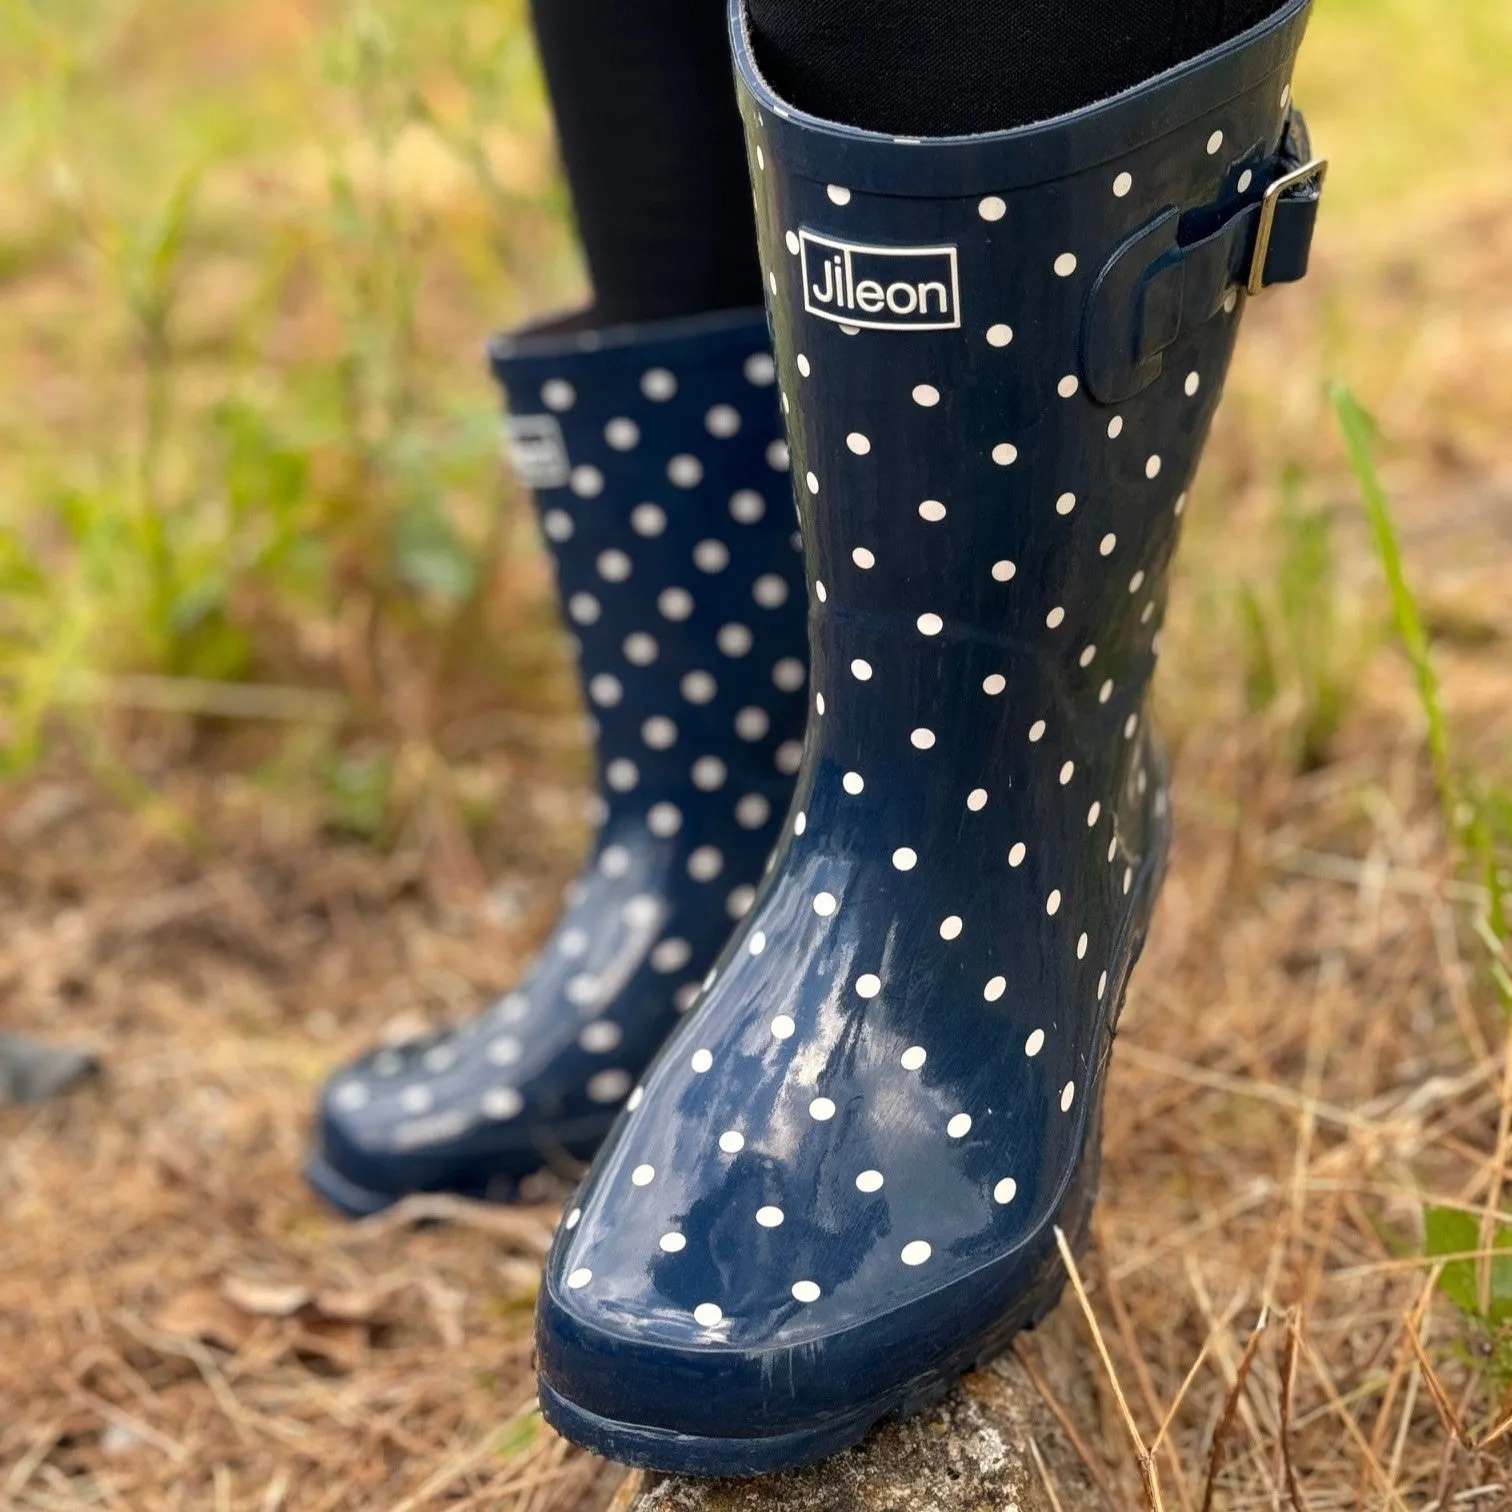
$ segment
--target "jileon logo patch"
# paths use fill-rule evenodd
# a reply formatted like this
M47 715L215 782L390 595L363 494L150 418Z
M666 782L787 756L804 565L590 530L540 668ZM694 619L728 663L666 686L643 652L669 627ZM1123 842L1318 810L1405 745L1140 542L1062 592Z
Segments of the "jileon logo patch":
M961 324L956 246L888 247L849 243L802 229L799 235L805 311L822 318L862 328L908 330L957 329Z
M534 489L554 488L566 485L569 475L569 462L560 425L553 415L508 415L505 420L505 431L510 461L516 474L524 484Z

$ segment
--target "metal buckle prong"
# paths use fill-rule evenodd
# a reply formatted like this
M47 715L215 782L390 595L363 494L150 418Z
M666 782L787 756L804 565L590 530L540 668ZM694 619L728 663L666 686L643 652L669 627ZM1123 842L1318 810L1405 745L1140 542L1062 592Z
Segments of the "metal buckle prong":
M1250 269L1247 289L1251 296L1260 294L1265 286L1264 277L1280 198L1288 190L1313 178L1317 179L1320 190L1326 178L1329 164L1327 159L1315 158L1296 169L1277 178L1266 190L1262 200L1255 247Z

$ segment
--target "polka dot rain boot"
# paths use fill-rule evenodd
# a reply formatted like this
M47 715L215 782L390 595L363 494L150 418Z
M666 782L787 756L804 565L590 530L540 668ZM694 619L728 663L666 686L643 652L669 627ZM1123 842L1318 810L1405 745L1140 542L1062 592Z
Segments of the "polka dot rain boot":
M751 900L787 810L801 753L806 701L805 601L766 318L760 309L579 335L521 337L496 343L492 361L513 411L508 424L517 469L534 490L573 631L598 736L602 821L593 858L570 890L566 914L519 986L482 1017L449 1032L374 1053L339 1072L325 1088L307 1177L321 1195L353 1215L377 1210L410 1191L443 1190L506 1199L520 1178L562 1157L588 1158Z
M737 9L733 36L811 595L812 717L796 795L772 871L678 1032L656 1060L571 1204L549 1258L538 1312L539 1397L546 1419L570 1438L618 1461L689 1473L743 1476L796 1465L855 1443L880 1418L916 1411L1055 1305L1064 1279L1053 1231L1084 1237L1096 1188L1101 1101L1114 1028L1161 880L1168 839L1167 770L1144 713L1185 492L1217 403L1248 291L1304 273L1321 183L1289 92L1308 7L1295 0L1254 32L1122 95L1040 126L969 138L900 141L807 118L775 98L754 67Z

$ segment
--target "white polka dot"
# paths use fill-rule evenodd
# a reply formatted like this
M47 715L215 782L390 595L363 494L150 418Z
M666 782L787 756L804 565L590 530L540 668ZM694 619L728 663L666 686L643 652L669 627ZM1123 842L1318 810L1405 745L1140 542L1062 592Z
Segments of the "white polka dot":
M661 1250L666 1253L673 1254L681 1252L686 1247L686 1239L684 1235L678 1232L672 1231L662 1235L658 1242Z
M790 591L787 581L781 575L768 573L757 578L752 589L752 597L759 606L768 609L776 609L787 601Z
M767 938L763 931L758 930L749 938L747 946L748 952L753 956L760 956L766 948Z
M817 1097L809 1105L809 1114L815 1121L824 1122L831 1120L836 1114L836 1105L832 1100L826 1097Z
M795 692L803 686L807 677L805 665L800 659L790 657L779 660L772 668L772 683L782 692Z
M815 473L809 470L805 475L805 482L808 489L811 494L817 496L820 490L819 486L819 482Z
M978 812L987 805L989 796L987 790L980 788L976 788L968 795L967 802L968 809L973 812Z
M1107 557L1115 550L1117 543L1116 534L1109 532L1102 537L1099 546L1100 555Z
M932 385L926 384L920 384L913 387L912 394L913 401L922 407L934 407L938 405L941 397L938 389Z
M789 449L785 441L778 439L771 442L766 449L765 457L769 467L774 471L785 472L790 468L790 456Z
M632 564L628 555L623 551L613 548L600 552L596 560L596 568L600 576L607 582L618 583L628 579L632 571Z
M721 541L711 537L698 542L693 549L692 558L696 567L703 572L713 574L723 571L729 563L730 557L729 548Z
M1178 496L1175 503L1174 510L1174 514L1179 518L1184 512L1187 501L1187 494L1184 492Z
M592 677L588 683L588 692L590 700L601 707L615 707L621 702L623 695L623 687L618 679L607 673L600 673Z
M729 509L732 518L738 523L748 525L758 523L765 515L765 501L760 494L753 490L739 490L730 498Z
M647 370L642 376L639 385L644 396L654 402L663 402L671 398L677 391L677 379L668 369L658 367Z
M858 1190L864 1193L873 1193L881 1189L884 1184L884 1178L881 1172L874 1169L868 1169L858 1174L855 1180L855 1184Z
M570 597L567 606L569 615L577 624L588 625L595 623L601 615L601 607L598 600L591 594L584 592L577 592Z
M499 1121L507 1121L517 1116L523 1109L524 1099L516 1089L506 1088L489 1088L480 1099L479 1108L485 1117Z
M892 863L897 870L904 871L910 871L917 865L917 853L909 847L901 847L892 852Z
M934 636L940 634L943 629L943 620L938 614L926 613L919 616L916 622L916 626L920 633L926 636Z
M704 421L706 430L717 439L727 439L738 433L741 427L741 418L738 410L733 406L726 404L715 404L705 413Z
M1105 970L1100 976L1097 993L1098 1000L1101 1001L1106 989L1108 975Z
M1195 396L1200 389L1201 379L1199 372L1193 371L1187 375L1184 385L1184 390L1187 396Z
M1062 516L1068 515L1074 510L1077 501L1075 493L1066 492L1059 496L1056 502L1056 513Z
M1004 692L1006 687L1006 678L1001 674L994 673L985 678L982 684L983 691L990 696L998 696Z
M983 992L984 999L989 1002L995 1002L1001 999L1006 991L1006 979L1002 976L995 976L986 983Z
M1130 173L1125 171L1119 173L1116 177L1113 184L1113 194L1119 198L1125 198L1133 188L1133 179Z
M1004 200L1000 197L994 195L985 197L979 202L978 212L982 219L992 222L1002 219L1006 213L1006 205Z
M943 920L939 928L939 936L946 941L953 941L962 933L963 923L961 917L952 915Z
M1013 338L1013 331L1007 324L998 323L989 327L985 337L990 345L999 348L1005 347L1010 344Z
M1122 416L1116 414L1109 422L1107 429L1109 439L1116 439L1122 434L1124 427L1124 421Z
M858 658L853 660L850 665L851 674L858 680L864 682L872 679L873 671L870 663L862 659Z
M922 1068L927 1059L927 1053L922 1046L914 1046L904 1050L899 1062L906 1071L916 1071Z
M700 670L695 670L684 675L679 684L681 693L685 700L696 705L704 705L713 700L717 693L717 683L710 673Z
M874 567L876 559L872 551L867 548L858 546L852 550L851 554L854 564L863 570L869 570Z
M1291 97L1291 85L1288 83L1283 89L1280 98L1280 106L1284 111L1289 105Z
M625 638L622 648L626 659L636 666L648 666L655 662L659 654L659 646L654 637L644 632L634 632Z
M814 586L815 596L820 603L827 602L827 591L823 581L816 578Z
M1003 559L994 563L990 573L995 581L1002 583L1010 582L1016 574L1016 564L1009 559Z
M864 789L865 785L863 777L858 772L850 771L844 774L842 778L842 786L845 792L853 796L859 795Z
M722 853L714 846L700 846L694 850L688 858L687 869L689 875L694 881L705 882L714 880L722 871L724 863Z
M933 748L936 743L936 737L933 731L922 727L911 731L910 740L915 749L928 750Z
M1001 1205L1007 1205L1013 1201L1017 1190L1016 1183L1013 1178L1004 1178L995 1185L993 1194L995 1202Z
M1215 130L1208 139L1206 148L1208 155L1216 155L1223 145L1224 133L1220 130Z
M597 468L590 465L584 465L572 469L569 479L569 484L573 492L580 497L591 498L598 496L602 492L605 482L603 473Z
M864 999L869 1000L874 998L880 993L882 984L879 976L871 973L865 973L858 977L855 986L858 995Z
M1068 1082L1063 1089L1060 1100L1060 1105L1062 1112L1068 1112L1072 1105L1075 1093L1075 1082Z
M781 1225L785 1216L782 1210L776 1206L766 1205L757 1210L756 1217L757 1223L766 1228L775 1228Z
M760 793L747 793L737 803L734 811L737 822L742 828L749 830L759 829L767 822L771 812L771 801Z
M815 913L822 917L830 917L835 913L838 905L835 895L829 892L820 892L815 897L812 905Z
M822 692L816 691L815 698L815 707L817 712L821 717L826 713L826 701Z
M779 1015L771 1022L771 1031L774 1037L780 1040L786 1040L794 1035L796 1026L794 1021L789 1015Z
M767 387L774 383L776 374L775 363L770 354L765 352L750 354L743 365L743 372L748 382L757 387Z
M1131 713L1127 718L1124 725L1123 730L1125 738L1131 738L1137 729L1138 719L1137 714Z
M1059 781L1063 786L1068 784L1073 778L1075 769L1074 762L1068 759L1063 765L1059 774Z
M363 1082L353 1081L340 1086L333 1094L331 1099L334 1106L343 1112L358 1112L367 1105L371 1096L370 1090Z
M801 248L800 238L790 229L785 232L784 240L788 250L793 255L799 255Z
M1053 629L1057 628L1064 622L1065 612L1063 607L1056 606L1046 615L1046 622L1047 628Z
M806 811L799 811L795 817L793 823L793 832L796 836L800 836L805 832L806 826Z
M580 1220L581 1216L581 1208L574 1208L568 1213L564 1222L564 1227L569 1231L575 1228Z
M1043 1030L1038 1028L1031 1032L1025 1043L1025 1055L1029 1058L1033 1058L1039 1055L1045 1043L1045 1035Z
M1028 736L1030 743L1038 743L1043 737L1046 732L1046 722L1042 718L1034 722L1029 729Z
M600 1070L599 1074L588 1078L588 1102L618 1102L631 1088L631 1074L625 1070Z
M541 399L547 408L557 412L562 412L571 408L576 399L576 392L572 384L562 379L551 379L541 386Z
M678 937L669 937L658 942L651 952L649 959L653 969L660 973L669 974L679 971L686 966L692 955L692 948L688 940Z
M721 652L732 658L740 658L749 653L753 643L753 635L749 628L742 624L732 622L721 627L716 636L716 642Z
M720 1134L718 1142L720 1148L724 1153L731 1154L739 1153L744 1147L745 1141L744 1136L736 1130L727 1130Z
M550 540L560 543L570 539L574 533L575 526L571 516L566 511L559 509L552 509L545 512L542 521L544 532Z
M1055 260L1054 269L1056 275L1063 278L1068 277L1075 272L1078 264L1076 256L1069 252L1060 254Z
M626 451L633 449L640 440L640 430L633 420L623 417L616 417L607 423L604 430L605 439L608 445L615 450Z
M774 764L779 772L789 776L796 773L801 762L803 753L802 743L796 740L788 740L779 745L774 758Z
M1026 847L1023 841L1014 843L1008 854L1008 862L1011 868L1016 868L1022 864L1026 855Z
M1074 396L1078 391L1080 386L1078 377L1074 374L1067 374L1059 382L1057 386L1057 393L1064 399L1068 399Z
M849 450L854 454L861 456L867 455L871 449L871 442L867 436L859 432L850 432L846 438L846 443Z
M573 1289L580 1289L588 1284L592 1279L592 1271L587 1268L579 1268L572 1271L567 1278L567 1285Z
M675 623L685 621L693 612L694 604L691 594L685 589L678 587L669 587L660 593L657 600L658 608L663 617Z
M623 1032L619 1025L607 1020L599 1020L584 1026L579 1035L579 1044L584 1051L594 1054L607 1053L618 1047L623 1038Z
M675 723L665 716L652 716L643 722L641 729L642 739L649 748L656 750L666 750L676 743L677 729Z
M655 1168L648 1164L640 1164L632 1171L631 1178L633 1184L638 1187L645 1187L653 1181L655 1176Z
M702 479L704 475L703 465L699 459L691 454L683 453L671 458L667 466L667 476L675 486L686 489L694 488Z
M910 1242L904 1246L900 1257L903 1263L910 1266L917 1266L926 1262L930 1257L932 1252L931 1247L926 1241L916 1240Z
M943 504L935 500L925 500L918 506L918 513L926 522L937 523L946 518L947 511Z
M1114 686L1112 679L1106 679L1100 687L1098 695L1098 700L1100 704L1106 704L1111 696Z
M695 1321L704 1328L711 1328L719 1324L723 1317L722 1311L717 1304L710 1302L700 1304L694 1309L693 1314Z
M724 784L727 776L727 767L719 757L705 756L697 759L691 769L691 776L696 787L705 792L716 791Z
M756 706L748 706L738 711L734 723L735 732L743 740L750 742L760 740L768 733L770 726L770 716L762 709Z
M1057 914L1060 908L1062 900L1061 892L1057 889L1052 891L1046 901L1046 914L1052 916Z
M1102 810L1099 802L1094 801L1089 809L1087 817L1087 824L1089 828L1095 826Z
M791 1294L798 1302L806 1304L817 1301L821 1295L821 1289L818 1284L810 1280L800 1280L791 1287Z
M959 1113L949 1120L946 1131L949 1137L955 1139L963 1138L970 1130L972 1126L972 1120L969 1114Z
M851 192L848 188L830 183L826 189L827 196L836 206L843 206L849 203L851 198Z
M1078 938L1077 949L1077 956L1078 960L1086 958L1085 957L1089 942L1089 935L1084 931Z
M768 281L770 292L774 298L777 294L777 281L774 271L768 271Z
M1018 454L1017 447L1010 443L999 443L992 448L992 459L997 465L1004 466L1010 465L1016 461Z
M1157 454L1152 454L1147 460L1145 469L1146 477L1152 480L1158 476L1162 467L1162 458Z
M1143 570L1137 570L1131 577L1128 587L1128 591L1131 595L1137 593L1145 580L1145 575Z
M713 1054L706 1048L701 1048L694 1052L690 1062L691 1068L696 1074L705 1074L713 1067Z
M523 1048L518 1039L508 1036L503 1036L492 1039L484 1051L487 1061L498 1066L507 1066L519 1061Z

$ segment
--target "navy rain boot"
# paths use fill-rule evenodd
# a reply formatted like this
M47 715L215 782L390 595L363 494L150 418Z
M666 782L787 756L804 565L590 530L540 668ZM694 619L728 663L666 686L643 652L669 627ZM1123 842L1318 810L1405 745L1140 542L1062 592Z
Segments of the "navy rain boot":
M969 138L900 141L807 118L775 98L755 69L736 10L735 50L809 577L813 712L792 815L757 901L576 1195L549 1257L538 1313L539 1398L546 1418L567 1437L615 1460L672 1471L741 1476L793 1466L853 1444L880 1418L916 1411L1054 1306L1064 1280L1053 1229L1083 1238L1096 1188L1101 1103L1114 1026L1162 877L1168 838L1167 771L1144 715L1185 493L1220 395L1248 290L1303 275L1322 175L1291 106L1290 81L1308 0L1294 0L1256 30L1126 93L1043 125Z
M749 903L783 824L801 754L807 698L804 590L766 320L758 309L599 332L500 339L493 349L493 367L507 394L515 465L534 491L579 649L584 687L597 724L602 821L596 847L559 925L520 985L478 1020L412 1044L378 1051L337 1073L324 1090L307 1178L321 1195L351 1214L371 1213L409 1192L442 1190L507 1199L520 1178L565 1157L589 1158Z

